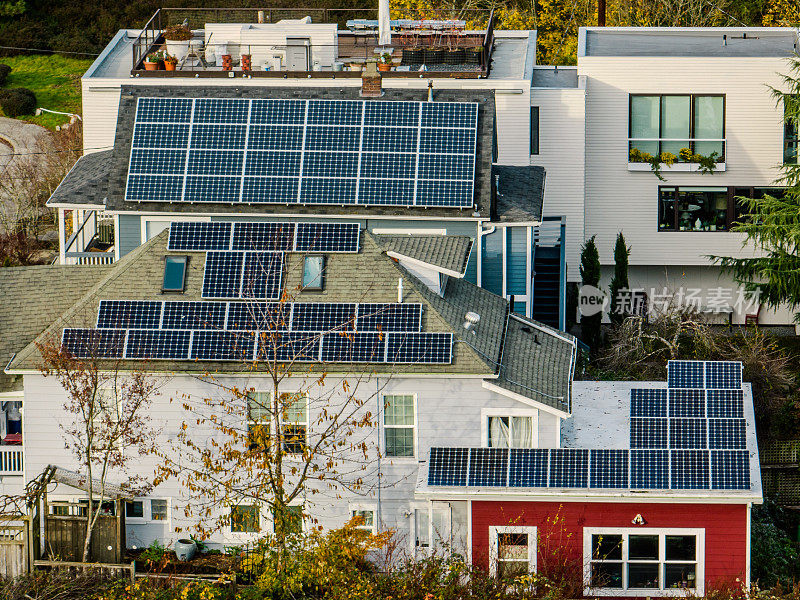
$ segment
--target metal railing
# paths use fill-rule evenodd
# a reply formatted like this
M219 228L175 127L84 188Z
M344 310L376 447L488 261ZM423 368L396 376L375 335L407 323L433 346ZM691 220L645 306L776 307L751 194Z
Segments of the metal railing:
M65 252L65 264L72 265L106 265L114 263L114 252Z
M23 475L23 446L14 446L0 446L0 476L11 475Z
M666 152L673 153L676 157L676 162L693 162L683 160L679 155L679 151L684 148L688 148L693 154L709 155L711 153L701 147L698 153L698 144L719 145L721 150L715 160L719 163L725 162L726 150L726 138L628 138L629 153L635 149L641 152L646 152L654 156ZM655 151L651 150L654 145Z

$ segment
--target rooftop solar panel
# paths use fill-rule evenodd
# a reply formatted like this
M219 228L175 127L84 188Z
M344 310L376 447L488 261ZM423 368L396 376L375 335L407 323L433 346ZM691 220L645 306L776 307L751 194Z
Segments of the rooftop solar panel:
M244 252L213 251L206 254L202 294L202 298L241 298L242 280L242 272L244 261Z
M670 455L670 465L671 489L709 489L709 452L705 450L671 450Z
M283 222L237 222L234 228L232 246L232 250L286 251L293 250L296 224Z
M703 449L708 447L708 440L707 423L705 419L689 418L674 418L669 420L669 426L670 448L689 449Z
M667 419L661 418L630 418L630 448L668 448L668 424Z
M519 449L514 448L510 449L509 487L547 487L549 471L549 449Z
M168 301L164 303L162 329L179 329L183 330L194 329L212 329L221 330L226 328L226 314L227 304L222 302L182 301Z
M506 486L508 482L509 458L509 450L502 448L470 448L468 486Z
M750 473L750 460L749 453L745 450L713 450L711 454L711 488L716 490L720 489L735 490L747 490L751 488Z
M388 339L387 361L394 363L449 364L452 360L452 349L453 339L451 333L405 332L401 333L387 333Z
M198 360L223 361L250 361L254 359L254 349L255 339L252 332L240 332L202 330L193 332L190 358Z
M667 382L669 388L704 388L704 361L677 361L673 360L668 362L668 377Z
M125 198L129 201L344 204L418 206L470 208L473 204L478 114L477 103L373 102L357 100L280 100L228 98L138 98Z
M406 332L421 331L422 305L418 303L360 303L358 307L358 316L356 328L362 331L388 331Z
M282 282L284 254L279 252L269 252L263 251L255 252L251 251L245 253L240 296L244 298L263 299L279 299L282 291Z
M590 453L590 473L589 488L629 488L629 449L592 449Z
M224 222L174 222L170 224L167 249L175 251L185 250L190 251L225 250L230 249L231 239L232 223Z
M630 488L635 489L669 489L669 473L670 463L668 450L639 450L631 449L630 454Z
M350 331L354 330L357 303L294 303L291 326L293 331L315 331L319 332L340 331Z
M126 329L159 329L162 310L162 302L156 301L100 300L99 304L97 322L97 328Z
M68 352L77 358L110 359L123 357L126 334L126 330L108 329L94 329L64 328L62 335L62 349Z
M323 362L342 362L346 363L361 362L386 362L386 335L378 333L346 332L332 332L324 335L322 343L322 351L321 356Z
M315 332L262 332L258 333L259 339L258 360L274 361L290 363L295 362L315 362L320 360L320 350L321 338L319 334Z
M746 421L743 419L711 419L708 421L709 433L709 447L713 449L746 449Z
M469 455L469 449L465 448L431 448L429 459L428 474L428 485L435 486L465 486L467 482L467 471Z
M291 321L292 303L265 302L229 302L226 330L255 330L273 332L280 330L288 330Z
M699 389L668 389L669 416L674 417L704 417L706 413L705 410L705 390Z
M360 225L356 223L297 223L297 229L295 251L300 252L358 252L359 248Z
M550 450L549 479L549 487L582 488L588 487L588 471L589 449L575 449L561 448Z
M741 389L742 385L742 363L738 362L720 362L708 361L705 365L706 388L729 389Z
M183 360L188 358L191 332L187 331L163 330L131 330L128 335L124 358L131 359L170 359Z
M631 402L630 417L667 417L667 389L631 389Z
M709 418L744 418L744 411L743 390L720 390L710 389L706 391L707 397L707 413Z

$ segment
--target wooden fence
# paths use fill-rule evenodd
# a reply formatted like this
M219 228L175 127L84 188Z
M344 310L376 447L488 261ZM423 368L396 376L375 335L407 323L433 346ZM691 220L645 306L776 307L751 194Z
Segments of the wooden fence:
M30 563L29 549L30 521L28 517L20 516L0 516L0 577L13 578L28 572Z
M50 508L58 508L58 511L48 509L49 513L55 512L59 514L46 514L45 519L45 552L52 561L82 562L87 520L84 504L76 503L53 503ZM92 535L89 557L89 561L94 563L120 564L125 547L125 531L124 518L120 515L125 506L122 502L116 501L115 515L101 515L98 519Z

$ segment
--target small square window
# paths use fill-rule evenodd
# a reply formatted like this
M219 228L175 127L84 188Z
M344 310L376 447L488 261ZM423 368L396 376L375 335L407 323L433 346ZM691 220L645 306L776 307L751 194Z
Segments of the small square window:
M130 501L125 503L125 513L127 518L144 518L143 507L143 501Z
M232 507L231 512L231 532L259 532L259 507L252 505L237 505Z
M304 263L302 284L304 290L322 290L324 283L324 267L325 263L324 256L320 255L309 255L304 258Z
M152 499L151 502L151 520L156 521L164 521L168 520L168 507L166 499Z
M167 292L183 292L185 288L185 284L186 270L188 262L188 256L165 256L164 276L162 287L162 291Z

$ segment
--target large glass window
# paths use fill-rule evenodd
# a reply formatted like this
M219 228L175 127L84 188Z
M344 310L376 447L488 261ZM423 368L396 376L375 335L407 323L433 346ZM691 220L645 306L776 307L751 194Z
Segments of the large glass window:
M587 558L589 562L590 587L596 590L643 590L643 595L651 595L649 590L695 590L698 586L698 574L701 563L699 533L665 532L637 530L617 531L608 532L598 531L587 532L591 540L591 556Z
M516 526L507 527L490 527L490 569L493 575L502 578L515 577L536 571L536 529L532 527Z
M670 153L676 156L678 161L687 161L686 157L681 157L681 150L688 149L690 153L708 156L715 152L717 162L724 162L724 111L725 97L721 95L630 95L629 133L629 150L633 159L634 151L655 156L664 153Z
M534 434L534 418L531 416L488 416L488 446L500 448L529 448L533 447Z
M698 231L705 232L728 231L745 212L746 208L739 198L761 198L766 194L778 196L783 192L783 188L727 187L684 187L662 186L659 190L658 231Z
M231 531L249 533L259 531L259 519L260 511L258 506L252 505L236 505L231 508Z
M384 401L385 456L390 457L415 457L414 430L414 395L386 395Z
M783 160L784 164L796 164L798 161L798 145L800 125L798 112L795 105L800 104L800 98L795 97L784 97L784 137Z
M307 419L307 398L304 394L284 393L281 397L280 408L282 412L279 419L283 440L284 451L291 454L301 454L305 451L308 424ZM248 397L248 441L251 449L267 448L269 439L271 419L271 392L249 392Z

